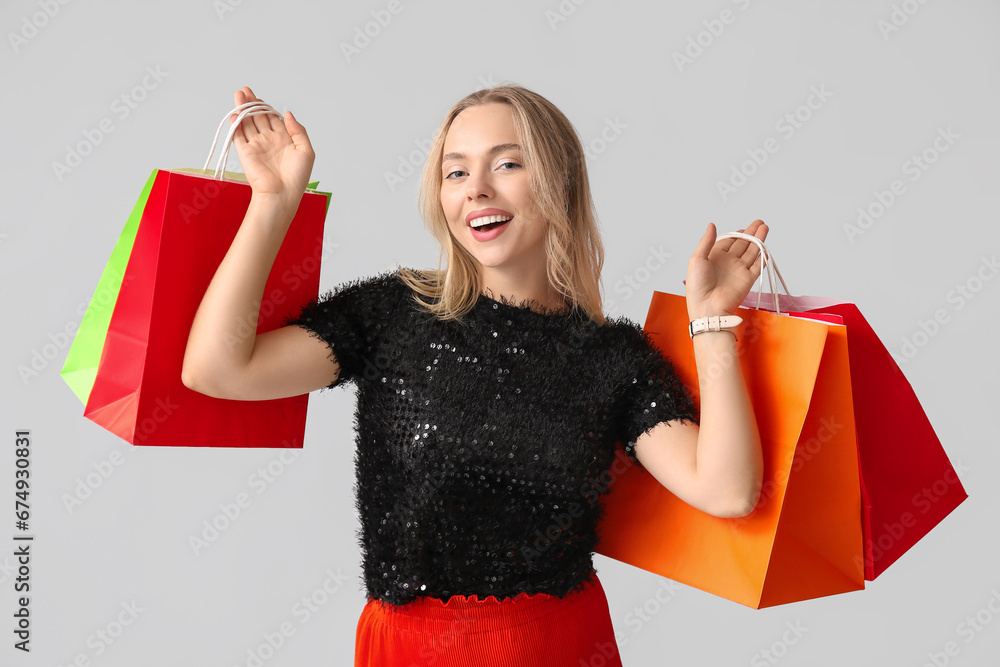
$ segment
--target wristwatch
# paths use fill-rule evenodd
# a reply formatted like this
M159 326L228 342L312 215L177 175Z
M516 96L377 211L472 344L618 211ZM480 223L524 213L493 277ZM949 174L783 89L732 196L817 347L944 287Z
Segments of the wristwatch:
M689 335L692 339L694 335L710 331L733 330L742 323L743 319L738 316L710 316L696 319L691 321L689 325ZM735 331L730 332L735 336Z

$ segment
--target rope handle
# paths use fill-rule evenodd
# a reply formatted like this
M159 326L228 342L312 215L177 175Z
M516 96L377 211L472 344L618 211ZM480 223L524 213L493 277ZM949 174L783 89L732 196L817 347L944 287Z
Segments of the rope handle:
M760 251L760 258L762 263L757 294L757 302L755 308L760 309L760 300L763 289L763 283L765 272L768 276L768 280L774 306L775 314L781 314L778 297L776 277L787 297L794 307L798 308L773 258L761 239L751 235L739 232L729 232L718 236L716 241L728 238L740 239L755 243Z
M233 138L236 130L240 125L244 117L269 114L273 114L283 119L283 115L266 103L259 101L251 101L238 106L233 109L224 116L218 127L209 153L202 171L207 171L218 142L220 134L228 118L234 113L239 112L237 118L232 123L224 140L225 148L221 151L213 177L218 180L223 180L224 168L228 160Z

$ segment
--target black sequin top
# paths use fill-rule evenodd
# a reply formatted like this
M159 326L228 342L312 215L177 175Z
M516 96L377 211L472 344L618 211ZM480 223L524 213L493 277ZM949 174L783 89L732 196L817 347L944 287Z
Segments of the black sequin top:
M633 447L638 436L660 422L681 418L697 424L695 403L670 364L638 325L622 317L598 326L577 309L554 311L525 300L518 304L482 296L460 323L439 320L413 302L411 292L395 270L343 284L309 303L283 323L300 325L328 344L340 367L339 377L327 389L349 382L356 383L356 504L359 512L364 581L369 598L402 605L420 596L493 595L500 599L524 592L561 596L581 586L594 570L592 558L603 510L600 498L612 480L611 463L637 465Z

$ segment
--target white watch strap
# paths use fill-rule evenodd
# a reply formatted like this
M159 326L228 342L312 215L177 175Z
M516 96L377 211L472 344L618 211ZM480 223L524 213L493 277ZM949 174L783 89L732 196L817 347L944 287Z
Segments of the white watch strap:
M734 329L742 323L743 319L737 316L711 316L696 319L691 321L689 325L689 336L692 337L697 334L710 331L720 331L726 329Z

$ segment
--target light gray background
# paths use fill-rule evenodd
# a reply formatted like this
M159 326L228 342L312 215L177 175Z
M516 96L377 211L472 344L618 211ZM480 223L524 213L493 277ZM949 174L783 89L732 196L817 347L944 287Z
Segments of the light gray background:
M334 248L322 267L321 289L398 265L437 266L437 248L417 217L415 173L391 190L385 178L434 131L450 105L475 88L510 79L544 94L567 114L591 149L589 168L607 250L604 285L609 311L643 322L653 289L681 293L686 263L708 221L730 232L760 217L772 227L769 245L794 293L840 297L856 302L902 366L972 497L865 591L757 611L685 586L660 592L661 577L597 556L626 665L765 665L764 649L775 650L782 665L925 665L993 665L1000 649L1000 582L997 567L997 299L1000 283L987 263L997 252L998 42L1000 11L995 2L736 2L632 3L603 1L401 2L399 12L349 61L342 50L389 2L330 3L206 0L163 3L16 1L0 9L4 142L0 252L4 322L0 438L0 540L0 664L68 665L81 654L94 665L238 665L286 620L296 631L263 665L349 665L362 595L352 491L354 388L311 396L305 448L259 496L248 478L277 458L279 451L132 447L83 418L81 405L58 375L67 347L57 334L77 322L145 179L153 168L200 167L235 90L246 83L279 110L291 108L309 132L318 155L312 176L334 193L325 233ZM13 430L33 430L33 651L28 657L12 649ZM196 557L187 541L242 491L253 501L216 541ZM770 137L780 148L725 202L716 185ZM69 513L62 498L115 451L125 460L82 505ZM852 243L844 228L898 178L906 191ZM70 173L57 177L53 165L109 118L114 128ZM915 182L904 164L949 127L957 138ZM143 611L101 655L89 638L134 601ZM321 588L329 570L345 577L341 587L305 623L292 607ZM812 87L826 87L828 97L790 138L775 123L807 102ZM60 350L38 376L23 382L17 369L50 343ZM940 308L946 320L909 360L903 347ZM673 58L700 35L704 52L680 69ZM660 269L643 273L653 247L672 256ZM733 20L711 39L706 25L725 9ZM972 280L974 299L957 301L953 289ZM120 96L145 97L123 117ZM630 298L621 288L627 276L643 284ZM656 612L640 623L633 609L645 605ZM140 91L148 67L163 73ZM980 613L980 631L963 623Z

